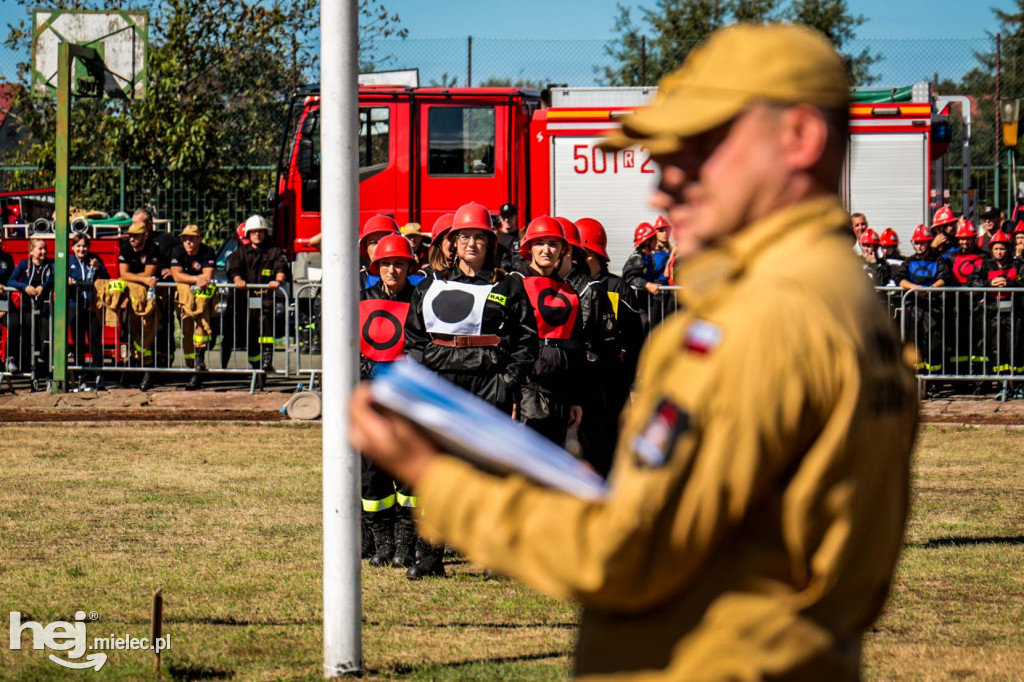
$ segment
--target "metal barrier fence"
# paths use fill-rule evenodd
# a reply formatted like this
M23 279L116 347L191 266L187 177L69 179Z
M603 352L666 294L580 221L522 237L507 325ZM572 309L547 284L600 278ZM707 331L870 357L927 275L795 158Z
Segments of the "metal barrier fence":
M321 329L320 322L321 284L317 282L305 282L298 285L294 292L296 331L294 341L291 345L291 351L294 355L296 372L299 376L309 375L309 388L314 389L322 368Z
M264 285L248 285L243 289L228 284L212 284L205 288L161 282L152 288L115 279L92 284L70 286L68 316L68 371L76 380L93 380L104 372L143 373L143 384L147 373L200 375L204 377L248 375L252 392L268 374L291 376L290 339L294 336L293 309L286 287L271 289ZM7 287L0 302L0 325L5 375L31 377L34 389L40 390L50 377L53 362L53 323L51 295L39 300ZM277 351L276 339L284 339L283 350Z

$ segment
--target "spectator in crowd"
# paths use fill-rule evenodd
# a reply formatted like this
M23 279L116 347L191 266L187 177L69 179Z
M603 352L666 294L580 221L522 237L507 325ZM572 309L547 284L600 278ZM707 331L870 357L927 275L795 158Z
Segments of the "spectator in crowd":
M4 237L2 228L0 228L0 301L5 301L9 300L9 294L4 290L15 266L12 256L2 250L3 239ZM0 361L6 362L8 350L8 314L5 310L0 310Z
M376 278L369 274L369 267L378 243L381 238L389 234L401 234L400 228L391 216L384 214L380 214L370 217L361 227L359 243L360 257L360 289L364 289L376 282Z
M895 230L891 227L886 227L880 235L879 242L882 256L889 265L894 274L902 264L905 259L899 248L899 237Z
M177 284L177 303L181 322L183 354L186 365L195 369L186 386L186 390L196 390L202 387L202 373L207 372L206 352L213 342L211 319L216 310L218 298L216 286L213 281L216 264L216 255L213 249L202 242L201 233L197 225L187 225L180 234L181 244L173 248L170 255L171 276Z
M986 253L990 253L989 245L991 241L991 237L997 230L999 226L1000 211L992 206L986 206L980 215L982 231L978 240L978 245L981 250Z
M418 270L428 264L428 257L429 245L422 232L422 228L419 223L411 222L400 228L401 234L409 241L417 261L417 267L412 270Z
M275 292L286 281L288 274L288 264L284 253L280 248L269 243L270 224L262 215L253 215L245 223L245 234L251 242L248 247L241 247L228 256L226 269L227 279L237 287L228 303L224 319L227 326L223 331L221 366L226 368L232 351L243 333L246 339L247 359L251 369L270 373L274 372L274 344L276 332L275 325ZM249 295L262 298L259 310L249 311L248 301ZM266 286L252 291L247 290L248 285Z
M1013 232L1014 245L1013 254L1015 258L1024 258L1024 218L1015 225Z
M861 233L859 240L863 262L863 268L875 287L886 286L892 279L892 274L889 264L884 258L880 258L878 253L880 242L879 236L874 230L867 228Z
M956 217L948 206L941 206L933 216L933 223L931 228L933 237L931 247L937 254L951 258L958 248L955 236L955 232L964 219Z
M860 244L860 239L864 230L868 229L868 221L864 213L858 212L851 213L851 227L854 237L855 243Z
M966 374L983 373L985 361L981 325L978 309L983 297L973 292L962 291L943 295L943 312L950 348L949 360L951 374ZM953 279L949 284L962 288L971 286L975 273L981 269L984 254L978 247L978 234L973 222L964 221L959 226L955 235L958 242L958 249L949 260ZM975 387L977 393L980 385Z
M520 389L533 368L537 355L537 335L530 332L534 325L533 312L520 278L505 276L495 269L495 236L487 208L472 201L460 207L454 216L447 237L454 245L452 265L424 279L414 291L405 327L406 349L411 358L443 377L513 416L517 416L516 400ZM426 548L416 565L407 570L408 578L415 579L430 575L444 576L442 545Z
M31 373L33 390L40 390L43 380L49 378L52 361L47 350L50 343L50 298L54 284L54 269L53 260L47 257L47 240L40 238L30 238L28 245L28 258L19 262L8 280L8 285L20 293L20 302L16 310L10 310L9 330L9 353L7 361L8 373L18 373L19 369Z
M160 315L156 297L156 286L161 259L156 245L149 239L151 232L144 222L134 221L128 231L128 238L120 243L118 263L120 284L112 281L111 286L127 286L129 290L145 287L145 290L130 292L130 300L138 300L144 296L154 305L146 307L145 315L138 315L138 309L129 304L123 308L122 322L126 314L128 324L121 324L122 334L130 346L132 359L136 366L152 367L154 359L154 347ZM145 371L139 386L139 390L148 391L153 385L151 372Z
M975 273L973 280L974 286L997 288L1005 291L989 292L986 297L988 331L986 354L990 363L990 369L993 374L1008 376L1023 372L1024 358L1019 354L1020 346L1019 339L1021 332L1021 294L1019 290L1024 287L1017 264L1010 254L1010 236L998 229L989 239L990 254ZM1013 397L1024 397L1021 385L1015 387L1003 386L998 397L1003 401Z
M174 303L170 287L156 287L156 300L160 311L155 340L156 367L171 367L175 351L174 326ZM149 209L143 208L135 210L132 220L144 224L149 232L148 240L156 247L159 259L156 275L158 283L173 283L170 261L172 250L181 243L171 232L156 229L153 212Z
M419 262L409 242L399 235L386 235L379 241L368 270L379 278L376 283L360 293L359 319L360 339L360 375L363 380L372 378L380 365L401 358L404 354L404 326L412 298L413 288L408 279L409 272L417 270ZM416 499L405 485L396 486L394 479L365 457L362 461L362 508L366 526L374 542L369 564L376 567L392 565L409 569L415 564L416 531L412 515Z
M618 439L619 416L629 397L640 349L643 343L643 330L639 312L633 306L633 292L621 277L608 272L607 236L603 226L599 221L589 218L581 218L575 222L585 253L585 261L591 279L599 285L611 304L614 342L602 349L600 353L588 352L587 383L582 405L585 416L578 431L582 457L600 474L607 477L610 471L615 444Z
M906 290L913 290L918 295L907 298L904 314L910 318L913 336L919 355L916 367L919 371L938 372L942 369L942 353L943 345L941 319L942 315L940 296L931 294L931 290L943 286L952 279L948 261L935 251L932 246L933 235L928 228L918 225L911 238L915 254L906 259L896 275L900 287ZM937 389L934 384L929 384L927 389L933 397Z
M90 251L90 237L84 233L76 233L71 238L71 252L68 264L69 286L67 321L72 341L71 354L75 365L88 365L86 354L90 356L92 366L103 367L103 328L95 304L94 282L109 279L109 274L101 259ZM98 390L103 388L102 374L98 371L93 375L83 373L80 389L88 390L94 387Z
M521 235L518 225L518 215L516 206L511 203L505 203L499 210L499 222L497 263L498 267L509 273L520 268L524 263L520 253L520 243Z
M627 259L623 267L622 276L636 293L636 299L640 308L645 331L651 330L661 321L662 315L661 307L665 299L661 290L663 279L656 267L653 257L654 244L657 238L655 229L650 223L641 222L634 231L634 250Z
M518 413L519 420L559 446L564 446L568 429L576 429L583 415L581 405L582 373L585 350L583 342L583 322L579 298L572 286L559 275L559 267L569 247L561 222L549 216L541 216L530 222L520 244L520 255L527 264L510 275L521 281L533 312L532 328L538 337L537 358L521 389Z
M438 217L432 226L431 241L428 251L428 265L422 269L427 276L433 276L434 273L444 273L451 267L452 257L452 242L447 238L454 217L454 213L447 213Z

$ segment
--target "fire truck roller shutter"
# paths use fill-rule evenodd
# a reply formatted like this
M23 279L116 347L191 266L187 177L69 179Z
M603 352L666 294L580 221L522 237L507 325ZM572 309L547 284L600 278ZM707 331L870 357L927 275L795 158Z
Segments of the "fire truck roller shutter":
M653 219L655 212L647 202L660 177L660 171L646 150L636 147L614 153L602 151L596 147L602 136L560 136L552 134L551 214L565 216L572 221L585 216L601 221L607 231L609 264L612 272L620 272L623 264L633 249L633 231L639 221Z
M845 187L848 210L864 213L872 226L893 226L899 235L901 243L909 243L915 226L919 224L930 224L928 188L928 159L927 136L923 133L853 133L851 139L845 175Z

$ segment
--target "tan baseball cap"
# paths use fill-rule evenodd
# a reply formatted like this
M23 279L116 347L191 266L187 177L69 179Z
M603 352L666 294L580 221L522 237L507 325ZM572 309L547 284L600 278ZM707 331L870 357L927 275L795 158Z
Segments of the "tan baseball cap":
M128 234L133 235L146 234L148 230L144 222L133 222L127 232Z
M650 105L623 119L622 127L603 140L600 145L607 152L639 144L656 154L671 153L681 148L684 139L707 131L731 120L756 101L763 100L786 104L804 103L824 107L843 107L849 104L849 77L845 63L824 35L806 27L789 24L738 24L715 31L702 45L692 51L681 66L659 82L659 91Z
M191 224L185 226L180 234L181 237L189 236L194 237L201 237L200 229L197 225Z
M412 222L407 224L400 228L401 235L422 235L422 229L419 223Z

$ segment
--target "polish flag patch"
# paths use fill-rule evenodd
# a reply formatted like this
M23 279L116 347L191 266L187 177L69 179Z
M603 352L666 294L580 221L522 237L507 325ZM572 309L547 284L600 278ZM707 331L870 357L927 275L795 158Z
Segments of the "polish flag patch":
M720 345L724 333L719 325L703 320L694 320L687 328L683 346L685 350L701 355L705 355Z

